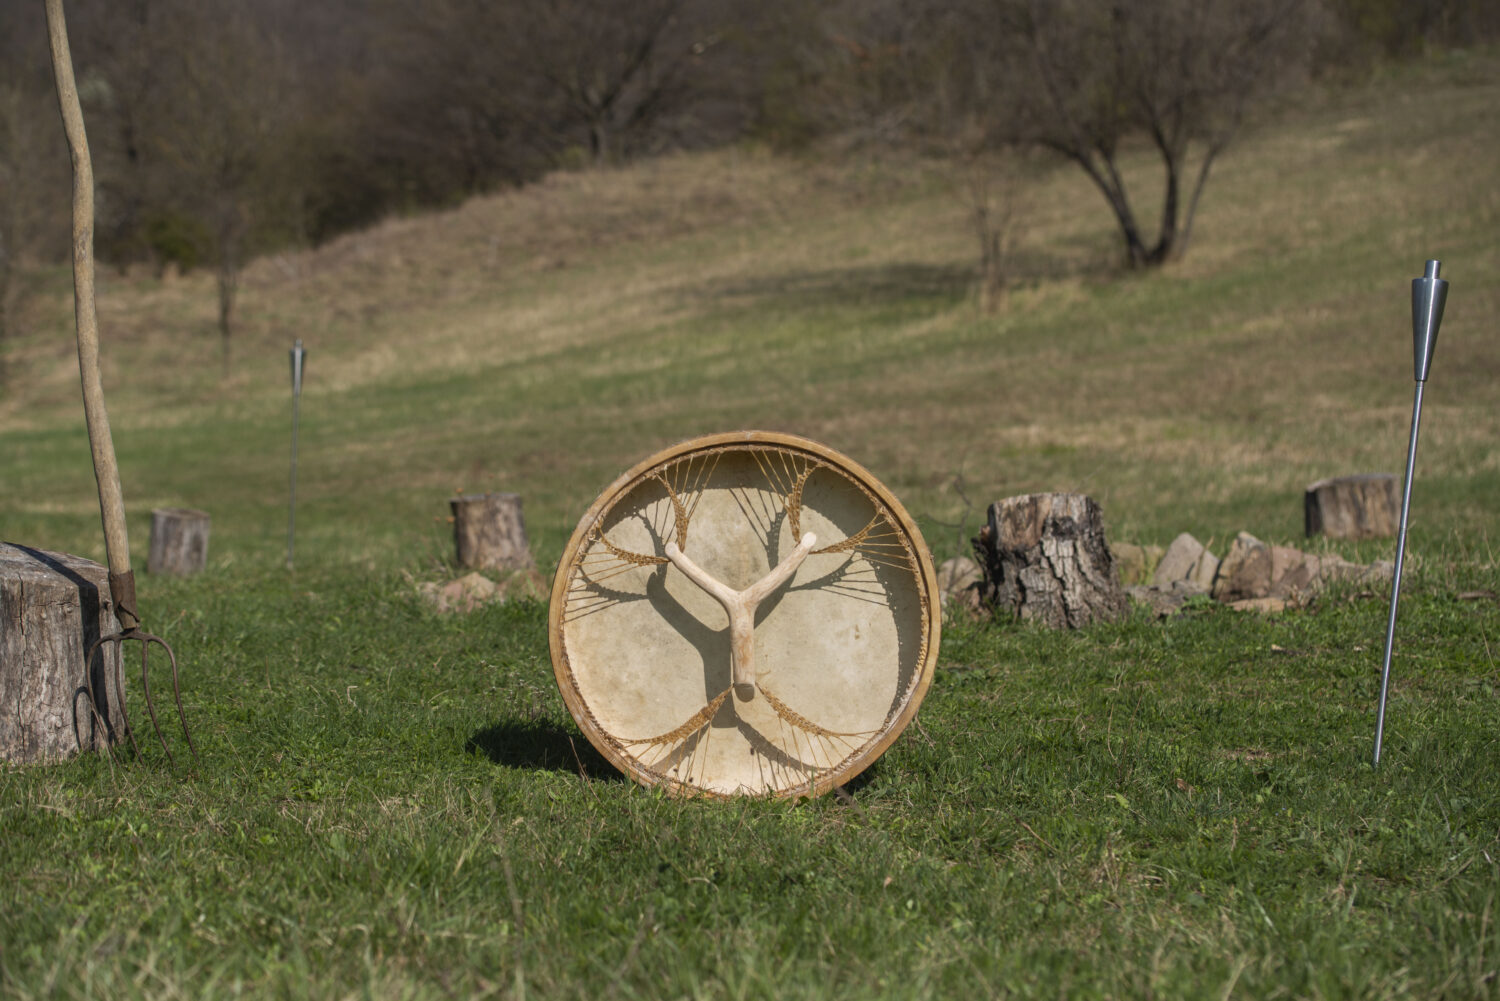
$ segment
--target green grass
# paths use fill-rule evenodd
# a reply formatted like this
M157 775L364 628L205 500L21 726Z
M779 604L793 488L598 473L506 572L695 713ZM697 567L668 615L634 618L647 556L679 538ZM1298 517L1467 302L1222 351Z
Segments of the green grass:
M942 666L917 724L842 798L798 804L677 802L620 780L578 735L553 689L542 606L524 603L446 619L421 611L400 580L251 578L222 573L158 592L154 606L193 665L187 700L204 764L174 774L153 749L144 765L95 759L5 775L0 981L7 996L449 996L672 997L977 996L1493 996L1500 949L1494 918L1500 873L1495 769L1500 677L1491 650L1500 633L1495 602L1457 600L1464 573L1422 575L1408 598L1384 765L1367 764L1383 604L1333 596L1312 611L1268 621L1208 607L1162 625L1142 618L1069 636L1016 627L950 626Z
M1319 96L1251 135L1215 168L1188 259L1150 276L1115 273L1107 214L1085 181L1061 170L1027 190L1014 287L998 314L981 313L970 294L975 257L949 177L929 164L828 166L737 150L554 179L439 216L395 221L310 253L257 263L246 276L233 379L219 381L209 279L103 276L105 374L139 567L154 505L200 506L214 515L209 570L185 582L141 576L142 611L179 653L201 764L173 771L150 745L144 762L98 758L0 773L0 997L580 997L1495 997L1499 992L1500 734L1497 349L1492 326L1500 301L1500 58L1477 53L1388 73L1359 90ZM1323 475L1402 468L1410 406L1409 281L1435 255L1454 284L1428 394L1384 765L1368 766L1386 608L1382 595L1344 590L1270 620L1203 605L1165 624L1139 618L1074 634L952 623L919 721L844 795L803 803L673 801L624 781L581 739L552 683L544 606L524 603L442 618L418 605L414 582L451 574L446 498L456 489L521 491L538 560L555 563L578 516L618 471L678 437L753 425L808 434L855 456L904 499L940 558L963 550L990 500L1034 489L1083 489L1102 502L1111 539L1164 543L1184 529L1222 549L1238 530L1301 546L1301 489ZM49 272L25 310L31 332L6 348L15 378L0 401L0 538L103 558L79 404L65 277ZM297 572L283 571L289 406L285 350L296 335L312 350L302 410ZM1314 544L1360 560L1391 557L1390 542ZM1126 166L1141 185L1156 183L1144 154Z

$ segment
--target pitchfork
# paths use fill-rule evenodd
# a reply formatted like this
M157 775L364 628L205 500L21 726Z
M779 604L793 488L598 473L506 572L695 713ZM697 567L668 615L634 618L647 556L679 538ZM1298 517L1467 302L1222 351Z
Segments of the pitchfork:
M152 724L171 765L176 764L159 725L148 682L151 647L159 646L169 660L174 697L188 746L195 760L197 756L182 706L175 653L164 640L141 629L137 608L134 575L130 563L124 503L100 377L97 314L94 291L93 231L94 227L94 185L92 168L60 0L46 0L45 7L56 88L73 166L72 248L78 350L85 415L99 494L109 571L109 586L120 631L100 638L88 649L85 665L94 711L98 716L91 665L111 645L120 653L114 660L115 693L125 730L137 757L141 756L126 714L121 672L126 641L141 642L142 692Z

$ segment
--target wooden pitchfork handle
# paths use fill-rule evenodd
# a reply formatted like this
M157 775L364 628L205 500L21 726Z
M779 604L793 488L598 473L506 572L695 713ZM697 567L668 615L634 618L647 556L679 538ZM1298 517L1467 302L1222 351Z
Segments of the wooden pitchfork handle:
M71 155L73 183L72 250L78 353L86 422L98 488L108 564L110 587L117 617L124 632L131 632L139 626L133 573L131 569L124 502L100 376L98 326L94 288L95 274L93 251L94 209L94 178L68 40L61 0L45 0L48 35L60 110Z

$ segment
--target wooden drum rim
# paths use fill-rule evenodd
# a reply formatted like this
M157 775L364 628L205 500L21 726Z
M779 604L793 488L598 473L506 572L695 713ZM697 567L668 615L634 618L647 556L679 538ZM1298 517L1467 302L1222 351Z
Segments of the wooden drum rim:
M706 435L678 442L637 462L602 491L580 519L560 559L551 590L548 623L549 643L555 678L569 712L591 744L620 771L646 787L659 786L674 794L728 799L736 795L669 778L637 761L596 719L578 687L569 658L564 632L567 598L575 563L590 541L594 527L626 495L645 480L652 471L699 452L731 451L742 445L747 452L757 446L801 452L837 469L878 501L894 519L912 558L925 638L904 703L876 736L837 766L796 787L769 790L761 795L792 797L823 794L857 776L882 755L912 721L931 684L938 654L941 626L941 610L937 577L930 553L914 521L899 500L860 463L817 441L788 433L768 431L739 431Z

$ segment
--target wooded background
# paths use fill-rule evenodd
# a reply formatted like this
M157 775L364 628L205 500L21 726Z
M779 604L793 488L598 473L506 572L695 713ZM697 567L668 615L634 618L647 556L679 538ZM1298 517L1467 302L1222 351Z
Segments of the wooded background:
M750 139L800 149L913 148L964 163L997 150L1042 150L1089 173L1117 221L1127 264L1151 267L1186 251L1195 205L1215 157L1262 105L1314 75L1359 74L1377 61L1500 36L1500 9L1484 0L1162 0L1142 5L1106 0L847 0L810 4L787 0L425 0L76 0L67 11L99 182L97 249L115 267L216 268L226 364L238 273L247 258L270 249L315 244L389 215L447 204L563 168L616 163L670 149L701 148ZM68 161L50 83L40 2L0 5L0 342L21 320L16 306L36 268L66 259ZM968 180L986 284L1002 285L1011 204L1008 175L988 169ZM1142 136L1161 152L1168 203L1155 227L1139 220L1113 166L1121 142Z

